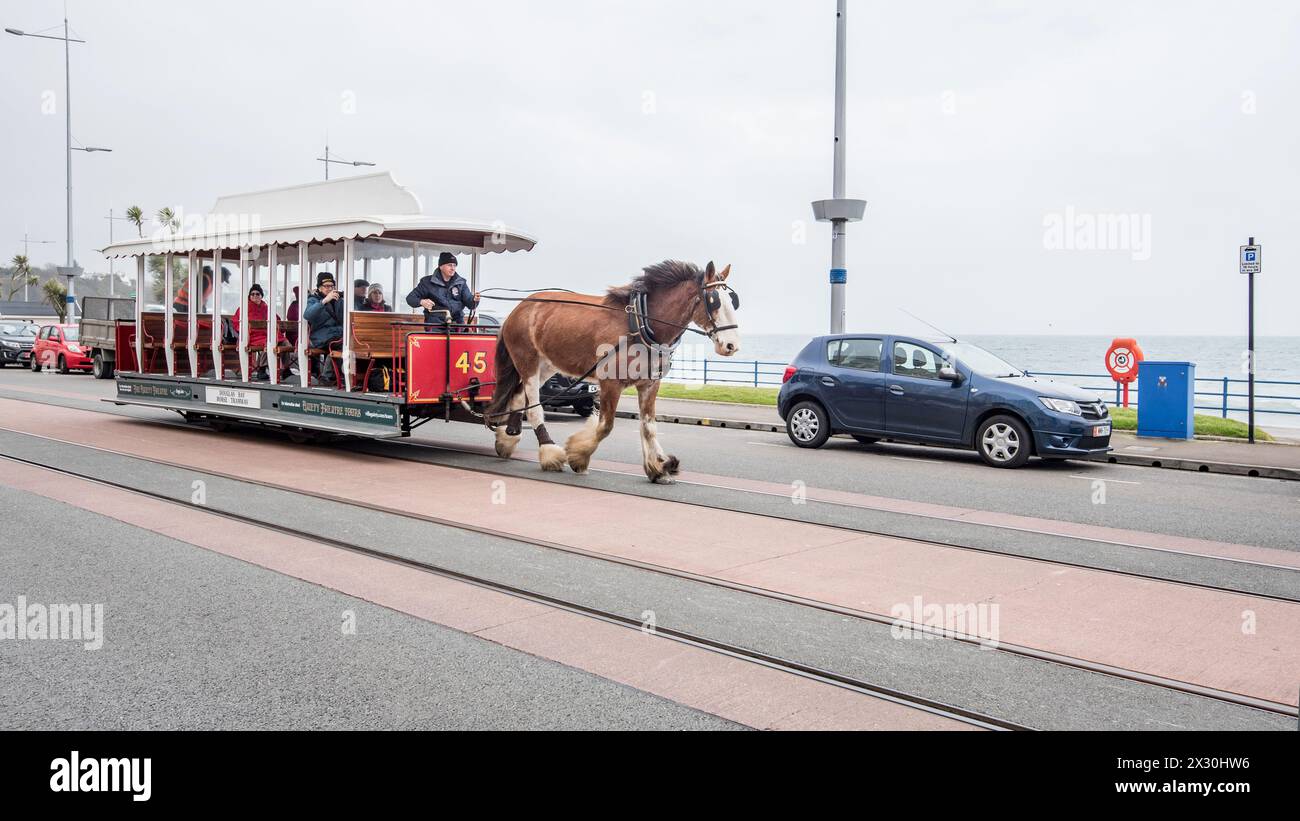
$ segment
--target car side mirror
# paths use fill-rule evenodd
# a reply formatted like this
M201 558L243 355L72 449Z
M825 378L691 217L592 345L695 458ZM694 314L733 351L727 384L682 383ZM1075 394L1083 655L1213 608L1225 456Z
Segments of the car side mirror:
M945 365L940 368L938 375L941 380L950 381L956 386L961 384L963 378L960 372L950 365Z

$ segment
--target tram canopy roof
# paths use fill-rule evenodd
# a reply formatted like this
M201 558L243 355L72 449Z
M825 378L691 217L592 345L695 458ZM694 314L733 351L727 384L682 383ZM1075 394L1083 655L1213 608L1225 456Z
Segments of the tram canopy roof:
M130 257L147 254L229 251L236 254L239 248L359 239L380 238L416 242L456 253L490 253L532 250L537 239L497 222L486 222L425 216L416 195L396 182L388 171L218 198L209 214L193 217L178 214L181 224L177 231L160 230L146 237L112 243L101 252L107 257Z

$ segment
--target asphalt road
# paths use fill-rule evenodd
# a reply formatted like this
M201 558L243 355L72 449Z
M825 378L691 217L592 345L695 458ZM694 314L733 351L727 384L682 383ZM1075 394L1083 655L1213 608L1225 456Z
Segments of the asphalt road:
M0 548L0 603L15 604L20 594L30 603L102 603L104 645L89 650L79 641L0 640L0 729L727 729L731 723L617 683L55 501L0 486L0 507L6 511ZM345 634L341 627L345 610L355 614L356 634Z
M659 423L659 435L666 450L680 458L684 470L822 488L1104 526L1294 550L1300 549L1300 484L1291 481L1081 462L1048 463L1035 460L1020 471L986 468L974 453L891 444L865 446L837 437L815 452L794 447L785 435ZM176 421L176 414L137 408L119 408L95 401L113 395L113 383L78 375L36 374L9 368L0 372L0 391L35 387L83 396L97 409ZM476 425L432 422L415 431L414 440L480 450L491 447L491 435ZM637 421L620 418L595 458L640 465L641 457ZM553 437L560 443L585 422L569 414L551 414L547 423ZM535 439L526 430L519 449L536 449ZM1098 480L1104 482L1104 503L1097 503ZM44 396L43 401L72 404L75 400ZM622 408L634 407L630 398L624 397Z

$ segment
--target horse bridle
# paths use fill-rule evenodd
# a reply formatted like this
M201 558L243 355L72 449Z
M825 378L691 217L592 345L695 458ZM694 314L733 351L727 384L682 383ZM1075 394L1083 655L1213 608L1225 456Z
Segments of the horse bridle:
M713 327L707 331L707 335L711 340L719 332L738 328L737 324L719 326L714 315L722 306L719 290L727 290L733 311L739 309L739 298L738 293L720 280L707 284L701 283L699 299L704 303L706 314Z

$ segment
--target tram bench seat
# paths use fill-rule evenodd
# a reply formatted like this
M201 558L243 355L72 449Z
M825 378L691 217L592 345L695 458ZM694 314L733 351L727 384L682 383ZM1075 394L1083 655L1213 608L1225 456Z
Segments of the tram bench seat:
M359 384L362 390L366 389L370 375L377 362L390 359L395 366L398 360L404 359L405 351L395 341L394 327L411 320L409 316L392 312L378 312L358 311L351 313L351 351L356 360L366 360L366 367L359 380L354 380L354 384ZM337 362L342 360L342 340L335 340L329 344L329 354L336 371L336 376L341 377Z
M141 317L141 325L138 331L140 345L146 356L142 372L152 372L157 353L166 348L166 321L165 314L154 312L144 312Z

